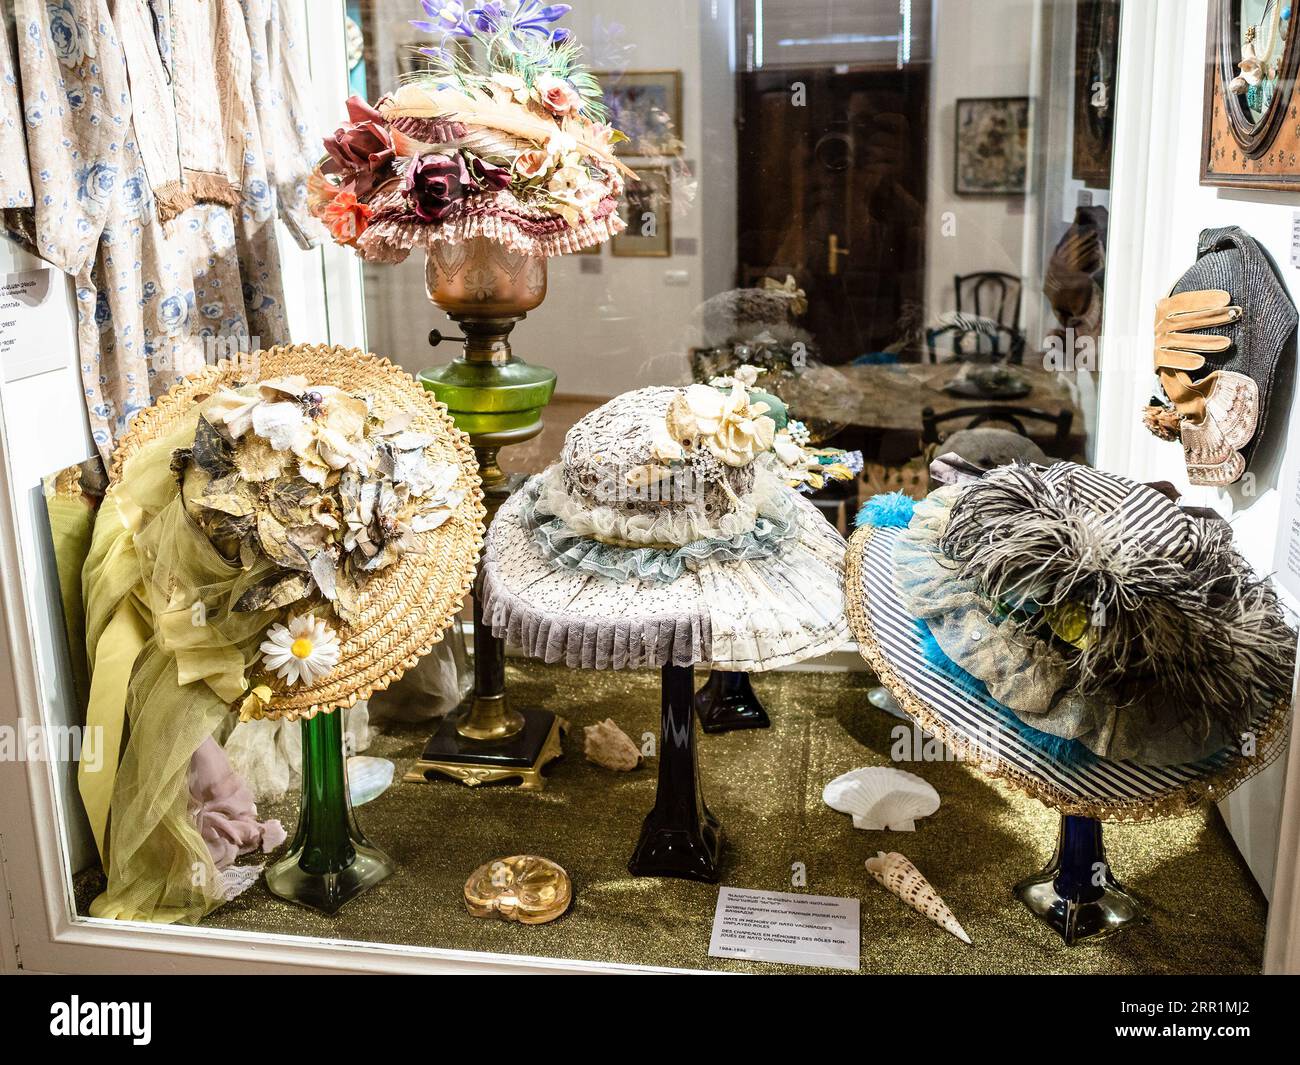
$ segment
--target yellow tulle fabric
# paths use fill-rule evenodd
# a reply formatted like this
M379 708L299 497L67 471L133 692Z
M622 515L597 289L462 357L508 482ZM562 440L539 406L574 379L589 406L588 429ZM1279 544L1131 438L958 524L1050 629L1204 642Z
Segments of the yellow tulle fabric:
M275 617L272 612L234 613L230 608L246 588L270 572L272 564L262 559L246 570L224 558L187 513L170 462L173 452L192 443L199 407L181 425L135 454L102 504L82 577L91 678L87 725L103 729L105 757L100 772L81 767L79 785L108 879L107 889L91 906L92 916L158 922L196 922L224 900L223 882L192 819L187 781L190 760L204 739L214 734L236 700L242 699L263 631Z

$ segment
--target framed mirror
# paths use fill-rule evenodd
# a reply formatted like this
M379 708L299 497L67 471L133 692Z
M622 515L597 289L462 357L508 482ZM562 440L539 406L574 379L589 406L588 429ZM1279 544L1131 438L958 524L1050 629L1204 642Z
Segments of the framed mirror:
M1287 188L1300 184L1297 160L1300 153L1300 109L1295 96L1296 77L1300 70L1300 49L1295 40L1292 0L1215 0L1210 4L1207 37L1206 87L1202 166L1202 184L1248 187Z

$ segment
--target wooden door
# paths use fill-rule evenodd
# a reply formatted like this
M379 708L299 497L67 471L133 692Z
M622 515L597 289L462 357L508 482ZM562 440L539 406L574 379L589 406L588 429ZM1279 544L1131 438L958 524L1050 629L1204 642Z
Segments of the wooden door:
M891 346L907 348L921 321L924 293L926 164L928 69L915 65L904 70L797 70L761 71L742 75L739 99L739 284L755 284L761 277L794 275L808 295L809 310L803 322L816 340L819 358L836 365Z

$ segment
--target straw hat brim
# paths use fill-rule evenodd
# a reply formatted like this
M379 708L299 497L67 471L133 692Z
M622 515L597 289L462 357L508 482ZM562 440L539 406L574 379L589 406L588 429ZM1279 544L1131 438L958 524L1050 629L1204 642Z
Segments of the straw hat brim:
M845 566L845 594L848 619L861 654L883 684L923 731L936 736L952 751L975 768L1068 815L1091 817L1106 821L1132 822L1186 815L1202 803L1218 801L1250 777L1266 768L1287 746L1289 708L1284 702L1262 710L1251 724L1255 747L1249 756L1234 751L1189 765L1154 766L1104 759L1078 766L1058 760L1004 726L1002 714L988 701L980 700L930 663L923 652L920 635L894 584L893 548L901 529L869 527L860 528L850 539Z
M340 641L339 664L316 685L287 687L277 679L270 683L274 696L264 716L296 718L350 706L389 686L439 642L472 587L482 541L485 510L476 460L467 435L455 427L445 407L408 374L384 358L341 346L289 345L246 354L214 365L180 383L135 416L115 449L110 481L117 483L128 460L148 442L166 434L186 413L220 389L293 374L305 376L311 384L332 386L370 397L374 411L382 418L409 411L413 416L411 429L433 436L431 460L459 465L461 472L455 487L465 495L455 514L439 528L420 534L420 551L404 555L398 562L373 576L366 586L354 624L331 620Z

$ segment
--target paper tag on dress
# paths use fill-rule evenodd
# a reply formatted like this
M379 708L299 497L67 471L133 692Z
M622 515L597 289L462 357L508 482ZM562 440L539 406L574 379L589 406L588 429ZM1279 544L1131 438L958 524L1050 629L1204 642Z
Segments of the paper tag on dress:
M1300 211L1295 211L1293 214L1290 261L1293 266L1300 268Z
M709 951L713 957L772 962L857 971L860 967L860 902L855 899L721 887L719 891Z

